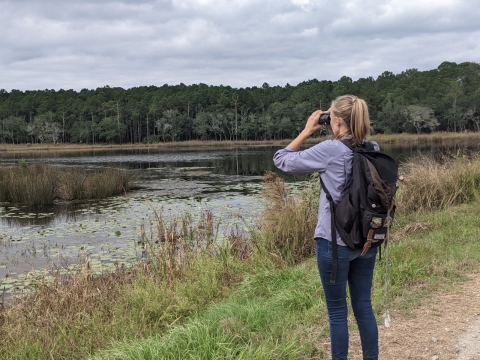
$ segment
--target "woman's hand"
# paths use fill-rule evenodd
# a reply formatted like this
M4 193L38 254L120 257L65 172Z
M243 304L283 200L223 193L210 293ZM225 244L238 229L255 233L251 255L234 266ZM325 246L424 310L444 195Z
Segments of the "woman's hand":
M325 111L318 110L312 113L307 122L303 131L298 135L296 139L291 142L288 147L296 151L298 151L300 147L306 139L310 137L314 132L326 126L318 124L320 117Z
M305 126L304 130L309 136L311 135L318 130L323 128L326 126L318 124L321 115L325 112L321 110L317 110L311 114Z

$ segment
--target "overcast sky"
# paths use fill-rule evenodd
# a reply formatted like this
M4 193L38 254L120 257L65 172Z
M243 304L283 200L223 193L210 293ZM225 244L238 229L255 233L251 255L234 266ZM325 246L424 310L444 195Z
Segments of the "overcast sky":
M265 82L274 85L296 84L310 79L337 80L344 75L355 79L371 76L375 78L386 70L396 73L413 68L428 70L437 68L443 61L462 62L480 62L480 1L476 0L159 0L117 0L0 0L0 89L40 90L47 89L92 89L105 86L129 88L137 86L205 83L209 85L229 85L233 87L261 86Z

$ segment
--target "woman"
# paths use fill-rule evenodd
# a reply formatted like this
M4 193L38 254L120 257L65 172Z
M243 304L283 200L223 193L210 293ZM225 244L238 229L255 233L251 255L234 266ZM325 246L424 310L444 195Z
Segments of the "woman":
M362 250L351 250L337 234L338 251L336 281L331 284L332 262L331 215L329 203L324 192L321 190L317 224L315 232L317 263L325 295L330 327L332 360L347 360L349 338L348 334L346 288L347 282L349 287L351 302L360 333L363 353L363 359L378 359L378 329L371 303L371 291L377 248L371 248L365 255L360 257ZM335 202L339 201L346 185L351 176L353 152L339 140L351 138L357 146L362 143L371 130L367 102L352 95L345 95L333 100L330 109L330 125L318 125L319 119L324 112L320 110L314 112L309 118L303 132L284 149L277 151L274 157L274 163L280 169L289 173L303 173L318 172ZM326 140L306 150L298 151L303 142L315 132L325 126L330 127L335 140Z

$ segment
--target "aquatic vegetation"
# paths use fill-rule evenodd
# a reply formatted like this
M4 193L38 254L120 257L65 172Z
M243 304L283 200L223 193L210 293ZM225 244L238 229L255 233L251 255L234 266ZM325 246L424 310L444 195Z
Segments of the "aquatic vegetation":
M6 202L31 206L43 206L52 204L57 200L73 200L100 199L124 193L130 190L133 179L132 175L125 170L110 168L105 171L91 173L75 169L63 169L37 163L33 165L5 168L0 168L0 202Z
M263 185L258 176L229 176L237 171L206 175L213 167L191 167L188 163L183 167L147 168L141 190L99 201L75 201L73 206L60 213L58 209L71 201L56 202L55 206L36 210L20 205L9 204L0 208L0 288L4 293L6 312L0 311L0 324L5 319L5 325L0 328L0 339L4 344L0 351L0 358L84 358L115 340L131 337L146 337L186 323L185 319L210 304L219 302L249 275L275 271L303 261L314 253L313 228L316 222L319 185L317 176L308 183L296 179L267 176ZM392 294L403 294L406 283L432 281L432 274L439 277L458 272L469 264L458 251L458 260L435 263L434 259L444 258L436 247L446 225L425 220L431 230L411 230L399 214L398 219L406 234L397 242L398 235L392 234L392 252L397 258L398 275L392 274ZM404 242L411 232L423 237L432 232L432 248L424 248L429 241ZM452 225L444 237L465 243L470 235L457 236ZM400 191L414 191L417 178L433 180L422 174L412 176L413 181ZM76 172L68 182L80 182L87 172ZM293 293L288 303L295 305L304 290ZM232 335L236 336L235 324L227 323L219 329L232 329ZM462 164L474 161L473 157L456 156ZM318 287L317 275L312 264L309 273ZM257 289L259 294L264 294L266 281L262 280ZM66 199L84 196L70 193L64 188ZM18 295L18 309L9 306ZM473 245L466 254L474 259ZM148 161L156 161L159 155L155 153ZM205 155L195 152L195 160ZM451 221L446 211L445 224ZM277 327L285 332L284 324ZM273 312L284 314L282 309ZM103 168L105 159L99 161ZM424 261L428 257L433 264Z
M80 203L57 214L58 205L50 211L40 212L30 212L28 208L9 206L1 207L0 240L5 238L5 245L0 251L0 262L6 265L0 267L0 280L9 274L8 278L2 280L2 286L8 294L32 288L30 280L22 275L34 269L41 273L42 269L61 268L66 270L67 265L73 270L78 263L78 255L84 248L90 253L92 269L96 274L114 271L117 266L130 266L138 261L144 250L138 239L140 226L155 222L155 212L160 213L164 223L188 213L192 224L198 224L203 217L206 222L213 217L215 226L219 226L213 241L223 242L233 231L239 236L245 234L248 228L254 227L263 206L257 197L243 194L243 189L247 187L253 193L260 193L262 185L256 182L252 184L215 186L219 193L199 200L195 197L180 198L141 191L111 198L100 201ZM210 232L199 229L204 237ZM3 239L0 246L4 244Z

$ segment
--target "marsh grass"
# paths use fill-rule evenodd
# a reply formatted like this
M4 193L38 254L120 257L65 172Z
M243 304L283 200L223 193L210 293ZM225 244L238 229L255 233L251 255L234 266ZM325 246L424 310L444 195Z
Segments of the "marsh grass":
M466 144L464 143L478 144L480 141L480 132L459 133L457 132L435 132L437 133L425 134L410 134L406 133L398 134L379 134L370 137L381 144L387 143L391 144L414 143L438 143L447 145L450 144L458 143Z
M7 202L31 206L41 206L53 204L57 200L74 200L101 199L127 192L132 185L133 179L132 175L125 170L109 168L105 171L90 173L74 169L63 169L38 163L27 166L19 166L0 169L0 202Z
M61 172L57 188L57 195L60 200L74 200L101 199L125 193L129 191L132 185L133 177L128 171L114 168L109 168L101 172L87 173L74 169L65 172Z
M420 156L409 162L402 165L400 172L410 178L412 182L402 184L399 192L397 196L397 202L399 211L406 214L421 211L426 212L443 209L447 208L451 206L478 200L480 193L480 156L476 154L468 156L460 152L444 156L439 161L430 156Z
M212 211L208 209L201 212L199 220L196 224L190 213L185 213L182 215L169 220L164 219L163 212L154 209L153 213L154 219L147 227L143 222L140 227L139 243L143 248L143 256L147 263L155 273L155 277L168 282L172 282L183 276L187 268L203 253L213 254L219 249L219 245L216 241L219 232L220 220L215 221Z
M47 153L56 152L78 152L96 150L102 150L125 149L125 150L136 149L156 148L168 150L175 149L207 148L211 147L220 148L228 148L258 146L284 146L290 143L294 139L285 139L281 140L267 140L249 141L245 140L231 141L224 141L198 140L171 142L163 142L148 144L57 144L0 144L0 152L19 153L43 152ZM392 144L433 143L441 143L448 144L468 142L474 144L478 144L480 140L480 132L471 132L467 133L455 132L436 132L429 134L411 134L407 133L395 134L380 134L371 136L371 139L383 144L385 143ZM322 140L326 139L325 135L316 134L305 141L306 144L315 144Z
M266 249L270 253L274 254L287 263L292 265L301 261L311 256L315 253L315 247L312 238L317 220L318 201L319 181L318 174L313 176L301 195L297 195L291 194L290 190L285 186L284 180L273 172L268 172L264 177L264 186L263 197L265 204L265 209L262 216L263 231L261 243Z
M4 168L0 169L0 202L9 202L22 204L30 206L40 206L53 203L56 196L56 186L59 180L59 171L53 167L37 164L30 166L21 166L9 168Z

